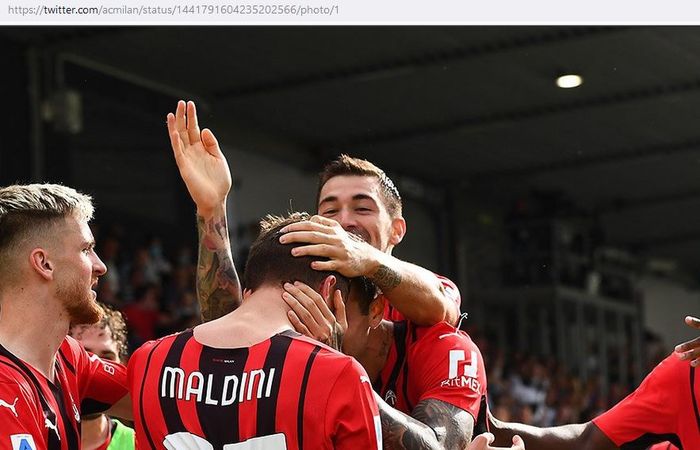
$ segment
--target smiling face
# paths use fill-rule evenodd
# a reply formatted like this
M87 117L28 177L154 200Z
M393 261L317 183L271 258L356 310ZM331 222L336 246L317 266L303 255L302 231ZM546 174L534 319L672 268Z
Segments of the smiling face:
M323 185L320 191L318 209L319 215L336 220L345 230L358 236L376 248L384 252L391 250L402 239L405 228L405 223L401 217L392 219L383 200L378 179L372 176L340 175L331 178Z
M96 323L101 317L101 311L96 302L96 294L94 290L99 277L106 273L106 267L94 251L95 241L87 222L73 217L68 217L61 223L56 226L56 235L60 237L60 241L55 247L55 290L56 296L69 314L71 323L80 324L89 324Z

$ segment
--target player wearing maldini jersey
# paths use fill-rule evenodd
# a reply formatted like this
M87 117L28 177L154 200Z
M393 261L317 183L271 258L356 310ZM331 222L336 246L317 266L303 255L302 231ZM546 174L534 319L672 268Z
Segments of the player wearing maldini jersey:
M543 429L493 420L491 431L496 435L497 441L506 441L513 432L523 437L529 448L539 450L562 450L566 449L599 450L611 450L619 448L626 450L642 450L658 442L667 441L684 450L700 449L700 414L698 404L700 400L700 377L696 368L679 359L677 355L672 354L665 359L646 377L638 388L614 407L586 424L570 425Z
M92 324L101 318L92 288L107 269L94 252L94 241L88 225L93 209L90 198L67 187L56 185L17 185L0 189L0 342L0 450L75 450L80 448L80 415L104 411L126 396L126 375L123 367L88 354L75 340L66 336L71 322ZM128 418L128 413L118 408L112 411Z
M177 450L206 448L246 450L377 449L382 448L380 422L369 379L360 365L351 358L293 331L287 316L288 307L281 297L285 281L301 280L318 289L325 295L347 295L349 281L340 275L309 269L313 257L295 258L289 253L293 245L279 244L279 230L284 226L306 218L298 213L285 220L270 217L263 224L263 231L251 248L244 277L247 287L243 303L232 313L188 331L147 343L134 353L129 363L129 383L133 398L137 445L141 449L167 448Z

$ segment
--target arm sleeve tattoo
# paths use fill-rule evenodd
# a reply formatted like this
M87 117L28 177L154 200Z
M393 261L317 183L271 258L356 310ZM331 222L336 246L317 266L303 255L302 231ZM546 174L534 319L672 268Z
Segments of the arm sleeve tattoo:
M198 214L197 224L199 239L199 247L196 285L197 289L197 295L201 310L201 315L204 322L218 318L232 311L241 303L242 295L240 282L234 265L225 215L218 215L206 220Z
M448 403L434 399L428 399L420 402L413 411L412 416L408 416L389 406L384 401L379 401L379 405L382 428L384 449L389 450L452 450L465 449L471 440L472 436L474 421L469 413Z

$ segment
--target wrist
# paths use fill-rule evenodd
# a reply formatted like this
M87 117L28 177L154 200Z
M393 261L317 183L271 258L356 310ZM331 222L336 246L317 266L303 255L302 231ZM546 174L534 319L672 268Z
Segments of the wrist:
M213 205L207 206L203 206L197 205L197 210L196 212L197 216L201 217L206 220L223 215L225 216L226 208L226 199L224 198L220 203Z

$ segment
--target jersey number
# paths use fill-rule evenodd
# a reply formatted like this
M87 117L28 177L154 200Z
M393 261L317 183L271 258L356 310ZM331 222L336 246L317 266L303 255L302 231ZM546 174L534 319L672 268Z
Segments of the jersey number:
M465 350L451 350L449 353L449 369L448 378L451 379L457 378L460 374L458 374L458 363L461 361L465 361ZM477 354L475 351L471 351L471 360L469 365L465 365L463 375L472 378L477 378Z
M222 450L287 450L285 436L281 433L276 434L252 438L244 442L228 444L224 445ZM188 432L178 432L166 436L163 443L166 449L171 450L214 450L213 445L205 439Z

